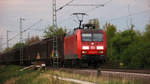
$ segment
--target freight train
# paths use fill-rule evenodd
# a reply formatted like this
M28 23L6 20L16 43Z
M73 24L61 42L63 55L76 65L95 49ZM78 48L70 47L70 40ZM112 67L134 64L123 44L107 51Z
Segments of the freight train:
M88 66L92 65L93 66L99 66L99 65L104 63L107 57L106 58L107 48L106 35L104 31L100 29L95 29L95 27L91 25L87 24L82 27L84 28L77 28L73 30L75 31L70 32L65 35L57 36L45 39L41 41L34 43L31 44L22 48L22 50L24 51L20 52L20 49L14 49L5 53L2 53L0 56L0 63L7 64L20 64L21 62L25 65L29 65L36 61L44 61L46 64L47 65L51 66L55 64L56 63L61 67L65 65L79 66L83 64L87 64ZM22 52L22 56L21 54Z

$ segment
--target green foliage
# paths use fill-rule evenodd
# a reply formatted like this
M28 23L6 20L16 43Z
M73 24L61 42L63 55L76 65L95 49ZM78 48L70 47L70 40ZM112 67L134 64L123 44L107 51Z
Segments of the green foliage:
M7 48L2 52L5 53L6 53L14 49L18 49L25 46L25 44L23 43L16 43L13 47L9 48Z
M132 68L132 67L136 68L140 68L138 67L143 68L149 68L150 62L150 51L149 53L150 49L150 43L146 42L145 43L142 41L140 41L136 43L133 43L124 51L122 56L122 60L126 66Z
M25 44L23 43L16 43L13 47L12 49L18 49L25 46Z
M26 73L32 72L30 71L24 71L22 72L18 70L22 68L22 67L14 65L9 65L7 66L1 66L0 69L0 74L1 72L0 77L0 84L5 84L3 83L7 81L5 80L11 79L9 78L20 76Z
M112 24L109 23L109 24L106 23L105 25L106 29L107 39L112 39L115 35L116 31L116 27Z
M4 53L9 51L13 49L11 48L7 48L3 51Z
M29 69L31 70L25 70L21 71L19 70L23 68L24 67L13 65L4 65L2 66L1 64L0 69L0 84L77 84L75 83L70 82L61 80L57 79L59 78L55 78L54 79L53 74L47 74L43 71L37 70L38 71L33 70Z
M107 44L108 50L107 55L109 56L110 60L118 61L116 60L117 58L116 59L117 56L114 57L113 54L117 53L115 49L113 49L112 43L113 45L112 38L113 40L114 36L119 37L117 35L119 34L116 34L116 27L114 25L110 24L108 24L106 23L105 25L107 37L107 42L108 46Z
M25 43L28 45L32 44L33 43L41 41L40 40L39 36L34 36L32 37L28 39L27 39Z
M150 24L148 24L147 26L146 24L146 29L144 30L146 30L144 34L144 40L149 41L150 43Z
M54 27L55 26L51 26L46 29L48 30L44 30L46 31L43 33L45 33L44 38L47 38L55 36L60 36L66 34L66 29Z
M143 35L138 31L133 30L133 28L130 29L132 30L125 30L121 32L116 32L116 28L115 26L110 24L106 24L106 30L108 45L108 52L107 54L109 58L109 62L110 61L114 63L118 62L118 66L121 63L123 63L123 67L126 68L150 68L150 51L149 53L150 49L150 25L148 25L146 26L146 30ZM134 27L133 25L132 27Z

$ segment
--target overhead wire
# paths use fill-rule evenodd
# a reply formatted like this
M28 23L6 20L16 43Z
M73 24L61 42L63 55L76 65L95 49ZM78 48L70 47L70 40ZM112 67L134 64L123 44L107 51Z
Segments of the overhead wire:
M70 1L56 10L57 11L61 10L62 9L67 6L75 0L72 0Z
M102 7L111 2L113 0L110 0L108 1L103 4L69 4L65 5L65 6L69 5L67 6L96 6L96 7L86 11L86 13L90 11L90 12L95 10L96 9L100 7ZM61 21L65 22L63 21L66 20L65 21L69 19L70 19L70 17L65 19Z
M90 14L93 10L94 12L96 8L97 9L101 7L103 7L107 4L111 2L113 0L109 0L104 3L102 4L104 5L93 7L95 8L90 9L84 12L86 12L86 13L90 12Z
M28 29L23 30L22 33L25 32L30 29L34 26L40 23L42 20L41 19L35 23L27 28Z
M144 13L149 12L150 12L150 9L142 11L139 12L133 13L132 12L132 16L133 16ZM109 19L110 21L119 19L130 16L128 15L124 15L126 16L122 16L114 18Z
M34 26L38 24L38 23L42 21L41 19L35 23L27 28L28 29L23 30L22 33L23 33L30 29ZM18 32L17 34L8 40L8 41L12 41L14 39L19 35L20 35ZM6 43L3 43L3 45L6 45Z

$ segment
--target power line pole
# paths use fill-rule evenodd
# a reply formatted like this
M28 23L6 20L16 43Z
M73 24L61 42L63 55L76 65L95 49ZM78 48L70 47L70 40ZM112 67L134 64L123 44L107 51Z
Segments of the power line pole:
M52 3L53 7L52 5L53 11L53 26L56 27L57 27L57 12L67 6L75 0L73 0L69 1L69 2L57 9L57 7L56 0L52 0Z
M28 32L28 42L30 39L30 32Z
M128 22L128 27L132 30L133 30L133 26L134 27L132 23L132 15L130 9L130 4L128 4L128 15L129 13L128 17L129 21Z
M24 64L23 63L23 43L22 45L23 41L23 36L22 38L23 34L22 27L22 23L25 19L24 18L20 18L19 24L20 22L19 26L20 30L20 65Z
M8 37L8 33L9 31L7 29L6 33L7 31L7 49L8 47L9 43L8 40L9 42Z
M2 44L3 38L0 37L0 53L2 51L2 47L3 45Z
M22 23L25 19L24 18L20 18L20 22L19 26L20 30L20 42L21 44L23 40L22 39L23 34L22 29Z
M56 9L56 0L54 0L52 1L53 5L53 26L55 26L56 28L57 24L57 16L56 12L57 14Z
M7 48L9 48L9 32L11 32L7 30L6 33L7 31Z

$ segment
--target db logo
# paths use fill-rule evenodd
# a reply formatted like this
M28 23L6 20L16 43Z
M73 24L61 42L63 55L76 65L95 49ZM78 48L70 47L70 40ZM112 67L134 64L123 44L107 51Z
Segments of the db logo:
M91 49L95 49L95 46L91 46Z
M92 45L94 45L93 41L91 44Z

